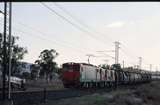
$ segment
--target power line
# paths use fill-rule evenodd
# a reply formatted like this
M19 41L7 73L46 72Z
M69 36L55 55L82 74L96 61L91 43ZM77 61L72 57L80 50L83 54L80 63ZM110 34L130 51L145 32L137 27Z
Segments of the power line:
M44 36L44 33L33 28L25 25L26 25L20 22L17 23L20 24L30 29L39 32L41 35ZM43 37L40 37L41 39L45 39L46 40L46 38ZM61 46L64 46L64 45L61 45ZM54 42L55 43L57 44L56 42ZM21 32L23 32L21 31ZM35 34L36 35L36 34ZM48 40L48 39L47 39ZM51 41L51 40L50 41ZM53 41L52 41L53 42ZM66 44L65 45L66 45ZM72 48L73 48L73 47Z
M133 57L133 56L128 54L125 50L123 50L122 46L120 50L127 56L132 59L135 59L135 57ZM137 56L137 58L138 58L138 57Z
M128 52L129 50L131 55L132 57L135 56L133 57L138 58L138 56L133 54L133 51L130 51L125 45L127 44L123 45L125 44L122 44L123 48L124 46L126 50L127 48ZM149 63L145 60L143 58L143 61L149 64L151 63ZM124 42L123 41L123 43L124 43ZM131 53L132 52L132 55Z
M53 13L55 14L70 24L79 30L85 33L94 39L97 40L102 43L102 41L98 40L100 38L93 35L93 34L84 29L80 27L76 24L72 22L65 17L54 10L50 7L45 4L46 3L40 2L41 4ZM104 44L104 43L103 42L103 44ZM105 42L105 44L106 44L106 43Z
M139 57L137 57L130 53L132 55L129 55L129 57L134 59L137 58L142 59ZM145 60L143 58L143 64L147 65L151 64L149 63ZM124 54L128 55L122 48L121 50ZM123 43L123 47L125 47L127 50L128 48L124 46L124 45ZM143 65L139 63L140 66ZM139 62L141 61L140 59ZM140 68L141 68L142 67L140 67Z
M65 9L63 7L56 3L53 4L62 10L71 17L73 17L71 18L77 21L77 22L86 27L89 29L91 28L87 26L89 25L84 24L83 22L76 18Z
M99 34L100 35L104 37L102 38L106 38L102 35L105 35L106 37L106 35L96 31L96 30L92 28L94 27L90 27L85 23L81 20L77 18L68 11L63 7L59 4L55 3L53 4L60 9L68 15L74 20L78 22L78 23L84 27L85 27L89 30L94 32L93 33ZM107 37L111 43L108 44L110 44L114 41L109 37ZM107 42L105 41L104 41L105 43Z
M56 42L48 39L43 36L45 35L41 35L41 36L38 34L34 34L34 35L28 32L23 31L17 28L13 27L13 29L18 31L19 32L23 33L24 34L25 33L30 34L30 37L34 36L35 37L43 40L47 40L46 41L51 43L51 44L55 43L53 44L56 45L60 46L64 48L68 47L72 49L74 48L75 50L72 50L71 53L77 51L77 52L81 52L85 54L83 51L77 48L76 49L74 47L68 46L65 44L64 45ZM28 34L27 36L29 36ZM1 24L1 23L0 22L0 24Z
M126 51L122 49L122 46L120 50L120 51L129 58L130 58L131 62L132 60L133 62L136 57L134 57L126 52ZM127 63L134 65L137 65L138 61L137 63L133 63L128 61ZM137 57L137 58L138 58L139 57Z
M43 37L48 35L47 34L34 28L27 25L21 22L17 21L15 22L27 28L32 30L33 31L40 33L41 34L37 36L40 36L41 39L46 39ZM70 44L63 41L64 45L61 45L61 46L65 47L65 45ZM57 40L55 40L51 42L56 43L57 43ZM70 47L75 49L73 46L69 45ZM19 30L19 31L21 30L17 29L15 30ZM63 42L58 42L61 43ZM15 28L14 27L14 29L15 29ZM22 30L21 31L22 33ZM35 33L35 35L36 35L36 34ZM47 40L48 40L48 39L47 38ZM51 40L50 39L50 41L51 41ZM72 43L72 45L73 45L73 44ZM77 47L76 48L77 50ZM87 48L87 50L88 50L88 49Z
M18 23L20 24L27 28L32 29L30 30L40 33L36 36L40 36L42 38L43 36L43 40L45 35L46 37L47 35L47 34L32 27L26 25L22 23ZM71 47L72 48L74 47L72 45L68 45L70 44L63 41L64 45L61 46L65 47L67 45ZM54 43L59 43L58 42L58 40L55 40L53 42L53 39L49 41L51 41ZM45 39L49 40L50 39L45 38ZM59 42L60 43L62 44L62 40L61 42ZM35 35L36 35L36 34L35 33ZM76 48L77 50L77 47Z
M89 58L92 57L99 58L103 57L103 58L107 57L111 57L113 59L115 58L109 55L105 54L103 55L105 56L99 56L91 54L86 54L87 57L88 55L88 63L90 63L90 62Z
M71 50L73 51L77 50L75 51L85 53L83 51L77 48L75 48L65 44L64 45L61 43L56 42L52 40L45 38L47 37L41 36L38 34L34 34L34 35L28 32L23 31L19 29L16 29L15 27L13 28L22 33L26 33L31 35L32 36L37 36L35 37L39 38L43 40L47 40L45 41L50 42L53 44L54 42L54 45L57 45L65 48L68 47L72 49L74 48L76 50Z
M28 26L20 22L15 22L27 28L31 29L31 30L35 31L41 34L41 36L39 36L39 34L38 34L38 38L43 39L43 40L46 40L46 38L43 37L45 33L38 30L32 27ZM27 33L21 30L18 29L16 29L17 30L23 33ZM57 44L57 43L52 41L52 42ZM59 45L64 47L64 45ZM37 36L37 34L35 34ZM49 41L51 41L50 39ZM79 51L81 51L79 50ZM15 29L15 28L14 28ZM48 39L47 39L48 40ZM78 50L77 50L78 51Z
M103 52L98 52L100 53L104 53L102 54L113 59L115 59L115 57L109 55ZM102 57L104 56L100 56L98 57Z
M83 52L80 50L69 50L69 54L73 55L71 54L73 53L77 54L78 51L80 53L83 54L81 53L85 54L85 52ZM45 38L37 36L38 37L34 36L35 35L28 35L26 36L33 37L33 36L40 39L45 40L47 40ZM50 42L52 44L49 44L50 48L51 46L52 48L53 42L49 40L49 41L46 42L49 43ZM67 47L59 45L57 45L65 48ZM22 33L24 34L23 31ZM73 48L72 47L72 49L73 49Z
M47 34L34 28L23 23L18 21L15 22L18 23L18 24L23 26L33 31L40 33L40 34L43 38L44 35L47 36ZM70 42L70 44L67 42L63 41L64 44L65 42L65 45L71 45L69 46L73 48L73 45L75 44L71 44ZM59 40L54 40L57 42ZM90 50L92 49L88 48L86 50L90 49ZM61 44L62 42L62 41L60 42ZM76 47L77 49L77 46Z
M129 55L129 57L133 58L134 60L136 58L137 60L138 56L136 56L130 53L130 55L125 52L123 49L121 51L127 54L128 55ZM143 64L149 65L151 63L148 63L143 57ZM125 48L127 49L126 46Z
M132 53L128 52L127 56L129 54L130 57L134 58L138 58L138 56L136 56ZM126 54L127 52L123 50L123 46L127 51L131 51L124 45L124 41L122 45L122 49Z
M44 37L39 35L40 34L34 34L34 35L28 32L23 31L17 28L13 27L13 29L18 31L19 32L24 33L22 34L26 33L31 35L32 36L37 36L37 38L39 38L43 40L47 40L48 41L53 43L51 44L55 43L54 44L64 47L65 47L67 46L57 44L57 42L52 41L47 39L47 38Z
M87 27L89 26L85 24L85 23L74 16L64 8L60 5L55 2L54 1L54 5L60 9L68 15L74 20L76 21L83 26L89 29L91 28L89 27Z
M48 41L55 44L55 42L52 41L45 38L46 37L39 36L39 34L34 34L34 35L30 33L26 32L23 31L14 27L13 28L19 32L24 33L31 34L30 37L36 35L38 39L39 38L43 40L47 40L48 43ZM57 46L58 45L62 47L66 47L65 48L67 47L63 45L60 45L56 43ZM93 56L97 58L98 57L99 58L100 57L104 57L106 56ZM115 58L106 54L105 55L112 58L113 59ZM78 48L76 51L79 52L80 50L78 51ZM73 49L71 52L71 54L73 50L74 51ZM28 36L28 35L27 34L27 36ZM83 53L84 53L85 52L83 52ZM81 51L81 52L82 52L82 51Z

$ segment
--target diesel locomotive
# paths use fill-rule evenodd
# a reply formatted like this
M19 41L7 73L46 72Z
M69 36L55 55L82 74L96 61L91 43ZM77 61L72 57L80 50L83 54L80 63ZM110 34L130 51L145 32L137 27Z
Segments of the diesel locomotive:
M120 64L114 64L108 68L97 67L97 66L91 64L83 63L67 62L62 65L62 80L65 88L66 87L85 87L89 88L98 87L113 87L118 85L129 84L135 84L139 83L150 82L151 80L155 80L160 79L160 74L154 73L148 71L135 69L131 68L121 68Z

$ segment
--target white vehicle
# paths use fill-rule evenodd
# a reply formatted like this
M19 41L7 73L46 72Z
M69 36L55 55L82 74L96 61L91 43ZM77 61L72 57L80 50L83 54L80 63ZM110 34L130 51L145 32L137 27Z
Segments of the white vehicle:
M11 76L10 79L11 87L14 88L24 88L25 82L26 84L26 80L24 79L19 78L15 76ZM6 80L8 83L8 76L6 76Z

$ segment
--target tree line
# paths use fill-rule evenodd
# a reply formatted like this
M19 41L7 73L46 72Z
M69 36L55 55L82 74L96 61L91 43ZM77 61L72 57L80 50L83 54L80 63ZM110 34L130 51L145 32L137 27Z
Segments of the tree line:
M24 73L21 77L27 77L25 78L35 79L39 73L40 77L45 78L47 80L52 79L55 72L58 72L58 66L56 62L53 60L60 54L53 49L47 50L49 49L46 49L41 52L37 60L35 60L35 64L31 65L31 74ZM21 73L22 68L19 67L21 61L28 52L27 48L25 47L20 46L16 43L19 39L19 37L17 36L12 36L11 47L12 45L11 62L12 67L11 70L11 75L14 76L20 76L20 71ZM3 34L0 33L0 61L1 71L3 70L2 66L3 60ZM7 34L6 42L7 58L7 66L9 63L9 37Z

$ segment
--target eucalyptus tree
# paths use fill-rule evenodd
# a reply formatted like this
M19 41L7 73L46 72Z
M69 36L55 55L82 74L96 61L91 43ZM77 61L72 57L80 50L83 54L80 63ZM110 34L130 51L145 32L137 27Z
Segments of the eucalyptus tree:
M52 49L50 50L47 49L43 50L40 54L39 59L34 62L37 64L39 64L40 68L40 75L41 77L45 77L47 81L51 79L53 75L56 71L58 68L57 64L54 60L59 54L55 51L57 50Z

